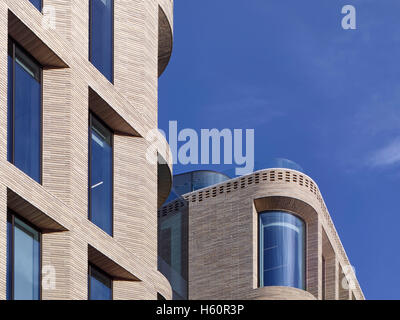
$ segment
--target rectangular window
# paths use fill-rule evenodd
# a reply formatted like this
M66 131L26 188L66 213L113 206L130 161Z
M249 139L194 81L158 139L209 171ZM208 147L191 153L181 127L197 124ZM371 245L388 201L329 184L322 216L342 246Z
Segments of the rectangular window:
M97 268L89 264L88 288L89 286L89 300L112 300L112 278Z
M113 236L113 134L111 130L102 123L94 116L90 113L90 130L89 153L89 220L95 224L110 235Z
M28 0L40 11L42 11L42 0Z
M8 161L24 172L37 182L41 184L42 122L42 83L41 85L42 70L41 66L18 46L13 41L9 40L8 61L8 153Z
M326 300L326 261L324 256L322 256L322 300Z
M89 15L89 30L90 34L89 41L89 59L94 66L111 82L113 82L114 42L113 36L114 30L114 5L113 0L90 0Z
M41 233L32 226L22 220L10 212L8 216L7 227L7 300L39 300L41 291Z

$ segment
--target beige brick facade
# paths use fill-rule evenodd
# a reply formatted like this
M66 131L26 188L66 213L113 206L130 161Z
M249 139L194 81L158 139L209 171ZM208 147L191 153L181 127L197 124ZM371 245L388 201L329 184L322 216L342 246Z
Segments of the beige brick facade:
M115 299L157 299L157 292L170 300L172 296L170 284L157 269L157 194L168 194L170 182L157 189L157 164L150 163L145 157L150 143L146 140L147 133L157 127L157 103L158 77L165 68L172 50L173 0L114 0L114 84L110 83L88 60L89 26L89 0L43 0L43 5L55 13L55 29L46 27L47 15L40 12L27 0L0 0L0 119L0 299L6 299L6 231L7 207L12 207L15 212L31 222L42 231L42 265L55 267L56 274L56 288L42 290L42 299L88 299L88 262L93 263L116 279L113 283L113 295ZM43 65L43 181L40 185L7 161L7 43L9 35ZM110 236L88 220L88 128L89 110L95 112L114 132L114 236ZM152 151L168 162L163 167L164 176L171 175L172 169L170 152L167 147Z
M303 173L288 169L267 169L183 195L188 203L188 285L189 299L255 299L259 300L278 299L316 299L345 300L352 299L363 300L364 296L340 240L320 192L315 182ZM259 251L258 240L258 216L260 212L275 210L285 211L300 216L306 224L306 276L306 291L288 287L259 287L258 280ZM164 219L180 210L176 200L159 209L160 218ZM325 261L325 268L323 266L323 256ZM325 276L321 275L325 269Z

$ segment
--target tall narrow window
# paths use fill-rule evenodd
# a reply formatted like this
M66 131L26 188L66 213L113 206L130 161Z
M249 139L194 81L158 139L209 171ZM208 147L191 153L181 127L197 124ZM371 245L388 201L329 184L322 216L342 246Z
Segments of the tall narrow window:
M268 212L260 213L259 218L260 264L260 286L287 286L301 289L305 289L305 226L303 221L297 217L289 213L276 211Z
M12 300L12 292L13 284L12 277L13 271L12 273L13 265L13 228L12 217L9 216L7 220L7 268L6 289L6 299L8 300Z
M90 161L89 174L89 219L95 224L109 234L113 235L113 135L112 131L103 124L94 116L90 114L90 136L89 157Z
M89 264L89 277L88 282L89 290L89 300L112 300L112 278L105 273L93 266Z
M42 11L42 0L28 0L40 11Z
M113 82L113 62L114 58L113 55L114 47L113 43L114 15L113 0L90 0L90 5L89 12L90 16L89 23L90 36L89 47L89 59L94 66L111 82Z
M322 256L322 300L326 300L326 261L324 256Z
M41 147L42 136L41 132L42 112L41 76L42 70L39 64L13 42L10 39L9 44L8 67L8 160L36 181L41 182Z
M12 300L39 300L41 287L40 285L41 275L41 252L40 245L41 233L37 230L14 215L11 212L8 217L7 226L7 299Z

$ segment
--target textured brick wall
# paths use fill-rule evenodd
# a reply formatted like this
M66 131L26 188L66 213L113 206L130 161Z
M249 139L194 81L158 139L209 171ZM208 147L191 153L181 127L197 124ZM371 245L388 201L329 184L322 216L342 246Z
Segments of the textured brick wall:
M6 253L6 207L15 199L7 195L10 189L20 200L20 206L35 212L37 221L43 227L52 227L58 229L43 233L43 266L53 266L56 273L56 287L43 290L43 299L87 299L88 245L95 248L108 259L101 260L105 269L114 270L116 276L130 274L130 279L114 281L114 299L156 299L158 291L167 298L171 298L171 288L167 280L157 270L157 165L148 163L145 156L148 145L145 138L149 129L157 126L158 4L157 0L115 0L115 85L109 83L88 60L88 12L89 0L45 0L43 4L52 6L56 14L56 29L42 28L43 15L25 0L0 0L0 41L4 44L0 49L0 142L0 299L5 299ZM7 113L7 58L8 12L12 12L14 18L13 33L22 30L21 45L37 57L44 66L43 79L43 184L39 185L11 164L6 161ZM88 220L88 140L89 86L101 97L107 105L137 136L116 134L114 150L115 171L114 224L115 237L111 237ZM166 160L170 161L169 151L160 150ZM57 69L51 67L55 63L65 67ZM172 2L168 2L168 11L172 11ZM34 217L26 213L28 219Z
M353 293L356 299L365 299L353 272L349 272L345 275L354 282L356 288L349 290L344 289L341 283L342 278L340 270L348 266L349 262L326 208L317 186L310 178L293 170L265 170L240 178L228 181L215 186L184 195L189 202L189 299L264 299L309 298L322 299L322 255L326 260L326 299L349 299ZM280 288L258 288L258 213L266 210L282 210L297 214L306 222L306 291L303 296ZM166 207L162 210L168 213L170 208Z

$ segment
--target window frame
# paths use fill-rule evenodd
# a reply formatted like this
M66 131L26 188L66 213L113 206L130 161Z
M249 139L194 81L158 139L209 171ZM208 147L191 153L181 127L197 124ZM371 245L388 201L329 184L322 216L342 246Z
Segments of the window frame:
M11 245L10 252L11 256L9 258L7 255L7 259L10 259L10 283L11 281L10 288L11 292L10 293L10 301L14 301L15 299L14 277L15 271L15 263L14 259L15 255L15 218L20 220L39 233L39 300L42 300L42 290L43 292L42 284L42 280L43 260L42 256L43 252L43 235L42 231L30 222L16 213L12 210L8 208L7 211L7 223L10 222L11 224L11 239L7 239L7 247L10 240ZM8 283L6 283L6 287L8 288Z
M114 278L109 274L93 264L89 262L88 267L88 300L92 300L90 299L91 293L91 283L92 271L93 269L97 272L109 278L111 282L110 291L111 289L111 300L114 300Z
M92 133L93 117L95 117L97 121L101 124L111 132L111 137L110 142L112 151L111 172L112 176L111 181L111 190L112 188L111 197L111 234L109 234L112 237L114 237L114 177L114 160L115 162L114 155L114 138L115 132L108 126L103 122L101 118L94 113L90 111L89 114L89 130L88 139L89 145L88 168L88 220L98 227L95 223L92 222L92 215L91 211L92 205L92 193L91 182L92 168L91 164L92 154L92 136L91 138ZM99 227L102 230L108 234L106 231Z
M41 185L43 184L43 115L43 66L27 51L17 42L12 38L8 36L8 56L11 49L12 69L12 107L11 105L12 113L12 133L11 158L9 162L17 168L23 172L33 180ZM15 78L16 55L17 48L21 51L34 63L38 66L39 72L40 94L40 138L39 145L40 143L39 158L39 181L37 181L30 176L29 174L18 168L15 164L15 88L16 90L15 82ZM10 133L10 128L7 127L7 135L11 134ZM7 114L11 106L7 105ZM8 79L9 81L9 74L7 80L7 84L9 87ZM7 142L8 144L8 137Z
M93 36L92 38L93 29L92 25L93 13L93 8L92 1L97 1L95 0L89 0L89 32L89 36L88 55L89 55L88 59L95 68L109 81L114 85L115 77L115 0L111 0L112 2L111 10L112 24L112 28L111 32L112 36L112 57L111 61L112 65L111 80L109 79L99 70L97 68L92 62L92 42Z
M308 267L307 260L308 250L307 246L308 240L308 224L306 220L300 215L298 213L282 209L278 209L274 210L265 210L257 213L257 257L257 288L263 288L267 286L261 285L261 259L264 259L261 255L261 248L262 246L260 241L261 225L261 215L275 212L279 212L289 214L297 218L304 223L304 229L303 231L304 233L303 237L304 239L304 257L303 261L304 267L303 275L304 279L304 289L300 289L308 292L308 280L307 282L308 274Z
M321 294L322 300L326 300L326 281L326 259L324 255L322 255L322 283Z

